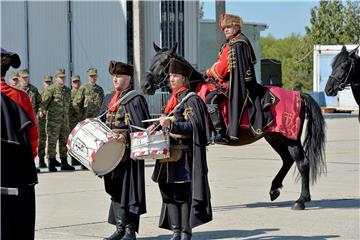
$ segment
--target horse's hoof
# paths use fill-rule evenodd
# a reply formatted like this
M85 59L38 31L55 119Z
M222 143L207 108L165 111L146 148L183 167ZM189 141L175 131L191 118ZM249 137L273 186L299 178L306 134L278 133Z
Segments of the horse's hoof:
M270 194L270 198L272 202L273 201L277 199L280 195L280 190L278 189L274 189L276 190L271 190L269 194Z
M292 207L291 209L294 210L304 210L305 208L305 204L302 202L295 202L295 203Z

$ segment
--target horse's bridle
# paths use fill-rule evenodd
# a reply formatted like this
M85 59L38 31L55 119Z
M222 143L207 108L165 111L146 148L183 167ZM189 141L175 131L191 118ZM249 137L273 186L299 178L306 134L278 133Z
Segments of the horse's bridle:
M158 71L161 73L160 77L160 81L155 82L154 85L156 89L159 89L165 86L167 80L169 76L169 75L166 71L170 63L171 55L167 53L162 53L167 55L169 60L165 66L164 66L160 64L159 65L155 67L150 70L146 71L146 73L147 73L154 77L154 73L152 71L156 68L162 67L163 68Z
M345 89L346 86L350 84L349 82L348 84L348 79L350 75L350 74L353 69L355 62L354 60L351 60L351 64L347 74L344 82L340 82L342 81L340 79L336 77L332 74L328 77L331 79L333 79L338 83L338 87L340 91Z

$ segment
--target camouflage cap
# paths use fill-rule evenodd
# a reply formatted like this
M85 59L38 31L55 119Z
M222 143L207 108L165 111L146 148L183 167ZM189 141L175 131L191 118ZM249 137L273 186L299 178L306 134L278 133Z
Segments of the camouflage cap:
M52 82L52 80L53 80L51 75L50 74L46 74L43 78L43 81L46 82Z
M72 82L76 81L80 81L80 76L78 75L73 75L71 79L72 79Z
M88 76L92 76L97 75L97 70L98 69L91 67L87 70Z
M61 68L59 69L57 69L55 73L55 77L65 77L66 76L65 69Z
M19 77L28 77L29 75L29 73L27 69L21 69L18 74L19 74Z
M13 72L9 74L9 79L19 78L19 74L17 72Z

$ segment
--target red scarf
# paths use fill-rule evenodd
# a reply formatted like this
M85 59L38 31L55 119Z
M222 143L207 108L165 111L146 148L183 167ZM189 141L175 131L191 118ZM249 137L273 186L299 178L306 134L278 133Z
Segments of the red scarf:
M182 92L186 90L187 90L187 88L183 86L181 87L177 90L176 91L174 90L171 97L170 98L165 109L165 113L167 113L167 114L171 112L175 107L178 103L177 96Z
M119 104L115 105L117 106L113 106L120 98L120 97L122 93L122 91L115 90L115 93L111 100L108 104L107 107L109 110L109 112L116 112L119 108Z

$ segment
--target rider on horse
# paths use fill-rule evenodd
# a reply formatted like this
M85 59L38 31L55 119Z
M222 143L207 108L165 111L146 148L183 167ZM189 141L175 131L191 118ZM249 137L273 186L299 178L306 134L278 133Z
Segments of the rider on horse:
M255 74L254 65L256 61L255 55L252 46L248 39L241 31L243 24L241 17L235 15L223 14L219 21L219 25L225 35L227 41L221 48L217 61L210 68L206 70L206 75L210 80L209 82L201 85L197 90L199 94L208 105L209 110L216 132L215 141L219 143L226 143L229 139L234 140L239 139L239 124L245 108L248 110L250 124L250 128L254 135L261 135L266 127L270 126L273 121L273 116L269 107L276 102L277 98L265 87L257 83ZM224 132L227 127L227 133Z

